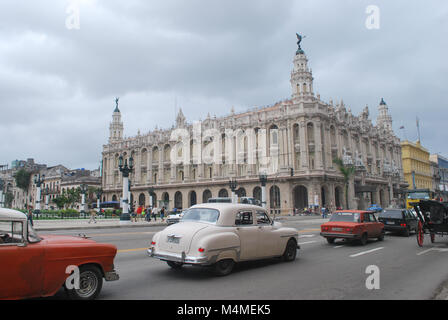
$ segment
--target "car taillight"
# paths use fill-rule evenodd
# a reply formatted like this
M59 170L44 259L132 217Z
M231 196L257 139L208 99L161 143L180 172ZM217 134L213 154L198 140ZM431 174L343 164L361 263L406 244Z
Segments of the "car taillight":
M151 245L155 245L157 243L153 241L152 240Z
M401 227L406 227L407 226L404 222L403 224L402 222Z
M198 251L202 253L203 252L206 250L203 248L199 248Z

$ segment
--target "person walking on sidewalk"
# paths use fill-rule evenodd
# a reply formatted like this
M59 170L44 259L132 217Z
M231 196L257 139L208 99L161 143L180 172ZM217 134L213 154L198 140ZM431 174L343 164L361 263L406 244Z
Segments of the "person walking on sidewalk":
M28 221L30 222L32 226L34 226L33 221L33 211L31 207L29 207L27 217Z
M146 210L145 220L148 222L152 221L151 220L152 208L149 206Z
M137 210L136 211L136 218L135 222L136 222L141 219L141 217L143 210L142 206L138 206Z
M152 211L152 216L154 219L154 221L157 221L157 217L158 209L157 207L154 207Z
M90 224L92 222L96 223L97 222L96 219L96 211L93 209L91 209L90 212L90 219L88 223Z
M160 216L163 223L164 220L165 210L165 206L164 208L163 206L160 212Z

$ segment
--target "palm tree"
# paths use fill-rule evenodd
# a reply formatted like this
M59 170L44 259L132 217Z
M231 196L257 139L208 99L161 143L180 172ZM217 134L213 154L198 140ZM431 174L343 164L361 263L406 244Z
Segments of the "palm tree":
M337 166L341 174L343 175L344 179L345 190L346 202L347 208L349 207L348 196L348 190L350 178L354 175L355 171L355 167L352 165L345 165L342 159L336 157L333 161Z

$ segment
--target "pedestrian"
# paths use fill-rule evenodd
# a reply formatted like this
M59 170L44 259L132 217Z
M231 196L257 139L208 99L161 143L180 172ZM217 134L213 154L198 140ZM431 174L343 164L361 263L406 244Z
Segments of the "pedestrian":
M160 215L162 222L164 221L165 209L165 207L162 207L160 211Z
M135 214L134 209L132 205L131 206L130 208L131 222L136 222L136 212Z
M143 207L141 206L140 205L137 209L136 214L136 222L141 219L141 216L143 211Z
M145 221L150 222L151 220L151 208L152 207L148 206L145 211Z
M32 207L29 207L28 212L27 218L31 225L34 226L33 221L33 212Z
M152 215L154 219L154 221L157 221L157 217L158 209L157 207L154 207L152 211Z
M90 219L88 223L90 224L93 220L94 223L97 223L96 218L96 211L93 209L91 209L90 212Z
M326 208L323 206L321 209L322 214L322 218L325 219L326 217Z

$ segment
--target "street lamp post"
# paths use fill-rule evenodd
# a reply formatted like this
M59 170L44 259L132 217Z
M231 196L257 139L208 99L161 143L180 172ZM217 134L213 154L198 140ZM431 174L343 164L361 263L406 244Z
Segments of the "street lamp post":
M261 184L262 188L261 186L262 206L264 208L266 208L266 190L267 176L264 172L263 174L260 174L259 177Z
M100 200L101 196L103 193L103 192L102 188L98 188L96 191L97 201L97 209L98 215L101 211L100 205Z
M49 194L50 192L48 187L47 186L44 190L45 200L45 210L48 210L49 208Z
M235 191L237 187L237 183L236 179L232 178L233 179L229 180L229 186L232 192L232 203L236 203L235 198Z
M34 178L34 182L36 185L36 194L35 205L35 209L34 213L37 215L39 215L41 207L40 208L41 196L41 185L43 184L45 177L45 175L40 176L40 174L36 174Z
M3 195L5 183L4 180L0 179L0 208L3 208L4 206L4 195Z
M85 214L85 197L88 190L88 186L85 184L81 184L80 187L80 189L82 197L81 209L80 214L81 212L84 216Z
M133 159L131 156L129 159L129 166L127 159L125 159L123 164L123 157L124 156L120 155L119 160L119 169L121 173L122 171L123 177L123 201L122 199L123 205L123 210L121 215L120 216L120 222L121 224L125 224L130 223L129 204L129 174L132 172L133 168Z

